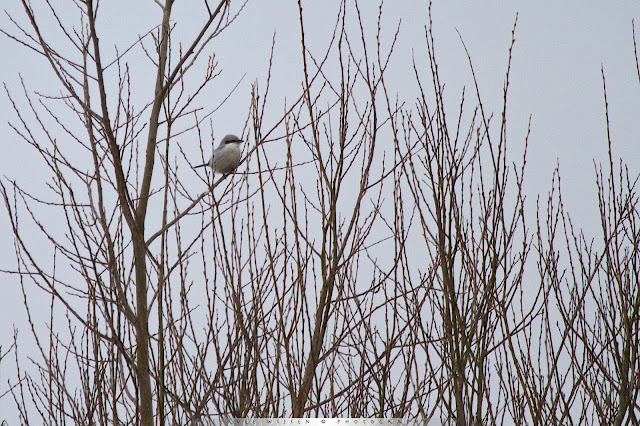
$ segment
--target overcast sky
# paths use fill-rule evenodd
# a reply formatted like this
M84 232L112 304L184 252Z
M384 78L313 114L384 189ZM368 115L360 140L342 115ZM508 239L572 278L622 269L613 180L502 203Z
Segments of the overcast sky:
M518 13L509 102L510 140L514 141L513 151L520 152L530 116L532 125L528 163L529 200L548 191L553 170L559 163L563 179L564 196L577 222L584 226L597 226L595 212L594 162L606 161L607 150L601 66L606 76L615 157L622 157L636 176L640 170L640 89L633 51L632 22L634 18L640 38L640 4L637 0L605 2L601 1L461 1L435 0L432 12L440 72L448 94L457 99L463 86L470 86L470 73L458 30L471 54L482 94L489 110L499 112L512 27ZM231 28L211 45L223 72L208 95L216 105L245 74L235 94L212 118L217 137L240 132L246 118L251 83L265 79L272 38L275 32L276 45L271 96L280 104L300 91L300 74L298 64L300 59L297 8L292 0L250 1ZM419 62L425 59L424 27L427 22L427 2L415 0L387 0L384 8L383 33L390 37L401 19L400 35L390 75L401 97L409 101L415 99L415 83L409 68L413 54ZM152 0L103 0L99 24L104 32L101 41L105 55L112 55L116 44L121 52L141 34L160 22L160 10ZM19 139L6 123L17 119L3 90L0 96L0 133L2 137L0 175L37 191L48 178L34 150ZM20 95L19 73L31 89L51 93L57 83L42 58L2 35L0 39L0 50L3 56L0 78L14 94ZM16 276L0 275L0 345L5 348L10 344L14 323L20 324L24 315ZM310 49L319 53L326 47L333 27L337 1L306 1L305 12ZM15 269L11 231L3 205L0 220L0 269ZM201 22L197 8L185 8L177 0L175 20L183 35L195 30L188 22ZM377 14L377 2L365 0L360 4L373 30ZM0 365L0 394L7 388L3 383L13 374L14 363ZM5 0L2 6L25 22L18 0ZM136 59L130 59L132 74L142 82L145 68L135 69ZM0 22L3 29L13 31L7 17L3 15ZM72 6L62 19L76 19ZM0 399L0 414L9 401ZM42 7L42 1L33 1L35 10ZM150 94L155 75L148 77Z

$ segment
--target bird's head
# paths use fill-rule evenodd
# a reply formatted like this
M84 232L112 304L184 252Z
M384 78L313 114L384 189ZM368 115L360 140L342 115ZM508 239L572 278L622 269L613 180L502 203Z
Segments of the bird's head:
M236 144L236 146L239 146L243 141L238 137L234 135L230 134L228 134L222 139L221 144L223 146Z

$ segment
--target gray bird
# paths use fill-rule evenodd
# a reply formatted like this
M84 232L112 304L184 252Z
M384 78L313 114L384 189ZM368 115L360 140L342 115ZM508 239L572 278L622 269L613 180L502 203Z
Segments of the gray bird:
M235 135L229 134L224 137L218 147L214 151L211 159L207 163L196 166L194 168L209 166L217 173L226 174L233 172L239 165L241 158L241 144L243 141Z

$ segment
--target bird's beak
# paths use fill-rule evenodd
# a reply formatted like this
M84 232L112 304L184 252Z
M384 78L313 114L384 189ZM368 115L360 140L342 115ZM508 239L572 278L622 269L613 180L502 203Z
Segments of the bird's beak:
M208 164L206 163L204 164L198 165L193 167L194 169L207 166Z

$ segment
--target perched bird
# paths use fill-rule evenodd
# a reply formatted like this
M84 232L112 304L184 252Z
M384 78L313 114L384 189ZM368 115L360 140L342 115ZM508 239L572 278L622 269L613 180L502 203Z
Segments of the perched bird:
M239 165L241 158L241 144L243 141L235 135L229 134L224 137L218 147L214 151L211 159L207 163L196 166L194 168L209 166L217 173L226 174L233 172Z

